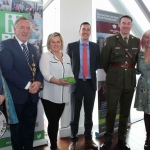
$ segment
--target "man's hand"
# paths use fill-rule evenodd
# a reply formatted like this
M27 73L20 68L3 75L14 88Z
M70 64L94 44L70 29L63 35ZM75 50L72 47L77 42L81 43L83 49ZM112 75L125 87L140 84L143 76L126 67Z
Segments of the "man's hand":
M32 94L34 94L38 92L41 85L41 82L35 81L32 83L31 84L29 88L29 92Z
M4 95L0 95L0 105L3 103L4 99Z

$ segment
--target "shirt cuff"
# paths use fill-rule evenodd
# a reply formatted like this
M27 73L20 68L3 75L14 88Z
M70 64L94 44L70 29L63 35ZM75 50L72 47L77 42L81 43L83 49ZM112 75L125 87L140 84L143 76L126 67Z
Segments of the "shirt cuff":
M25 88L27 91L29 89L31 82L28 82Z

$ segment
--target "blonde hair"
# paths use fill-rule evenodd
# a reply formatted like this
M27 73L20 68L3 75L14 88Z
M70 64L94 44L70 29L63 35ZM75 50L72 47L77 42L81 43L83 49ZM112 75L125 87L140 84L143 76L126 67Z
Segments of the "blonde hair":
M49 44L52 39L57 36L59 36L61 41L61 50L63 50L63 44L64 46L63 39L60 33L56 32L55 32L53 33L48 36L47 43L47 49L50 50Z
M145 42L144 44L143 39L148 35L150 35L150 30L148 30L144 32L141 39L141 47L144 52L145 50Z

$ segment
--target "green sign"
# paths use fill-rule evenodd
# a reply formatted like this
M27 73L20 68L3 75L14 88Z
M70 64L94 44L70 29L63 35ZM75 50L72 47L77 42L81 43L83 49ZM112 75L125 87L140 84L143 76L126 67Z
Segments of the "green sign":
M11 146L11 138L9 137L5 137L7 138L0 139L0 148L4 147ZM36 131L34 134L34 140L37 140L44 139L44 130L40 130L42 131Z
M1 21L0 26L0 41L2 41L13 37L14 35L14 26L15 22L19 17L23 16L27 18L28 18L28 14L24 13L13 12L1 11L0 12L0 17L1 15L0 19L1 17L0 23Z

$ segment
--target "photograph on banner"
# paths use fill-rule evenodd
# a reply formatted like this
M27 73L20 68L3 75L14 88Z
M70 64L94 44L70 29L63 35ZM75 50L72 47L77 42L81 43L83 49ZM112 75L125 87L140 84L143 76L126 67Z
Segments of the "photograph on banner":
M39 15L42 19L43 12L42 5L42 3L36 2L27 1L19 0L10 0L12 1L11 10L14 12L26 13L30 14L31 18L30 16L29 19L34 19L34 16L36 20Z
M31 33L28 41L32 44L37 48L37 52L39 56L40 57L42 53L42 45L43 31L42 26L43 28L43 14L42 3L36 2L27 1L19 0L12 0L12 11L15 12L25 13L28 14L28 18L31 24Z
M42 29L43 25L43 14L42 3L32 2L30 2L26 1L27 4L30 5L29 18L29 20L31 24L31 33L29 38L29 42L35 46L37 50L37 52L39 56L40 57L42 53L42 47L43 31L43 27Z
M97 35L96 33L97 42L100 48L100 53L102 50L102 48L105 44L106 38L109 36L111 36L119 32L118 21L121 16L121 15L116 13L100 10L97 9L96 12L96 29ZM107 105L105 89L105 80L98 80L98 106L99 128L99 133L101 133L105 131L106 117L106 109ZM116 117L115 126L116 129L118 127L119 119L119 113L120 109L119 104L118 102ZM100 76L105 76L102 74L105 74L102 68L98 70L98 79L101 79Z
M13 0L0 0L0 10L3 11L11 11L12 1Z
M12 0L12 10L13 12L28 13L29 15L29 19L36 20L40 21L43 16L43 14L42 3L36 2L27 1L19 0Z

